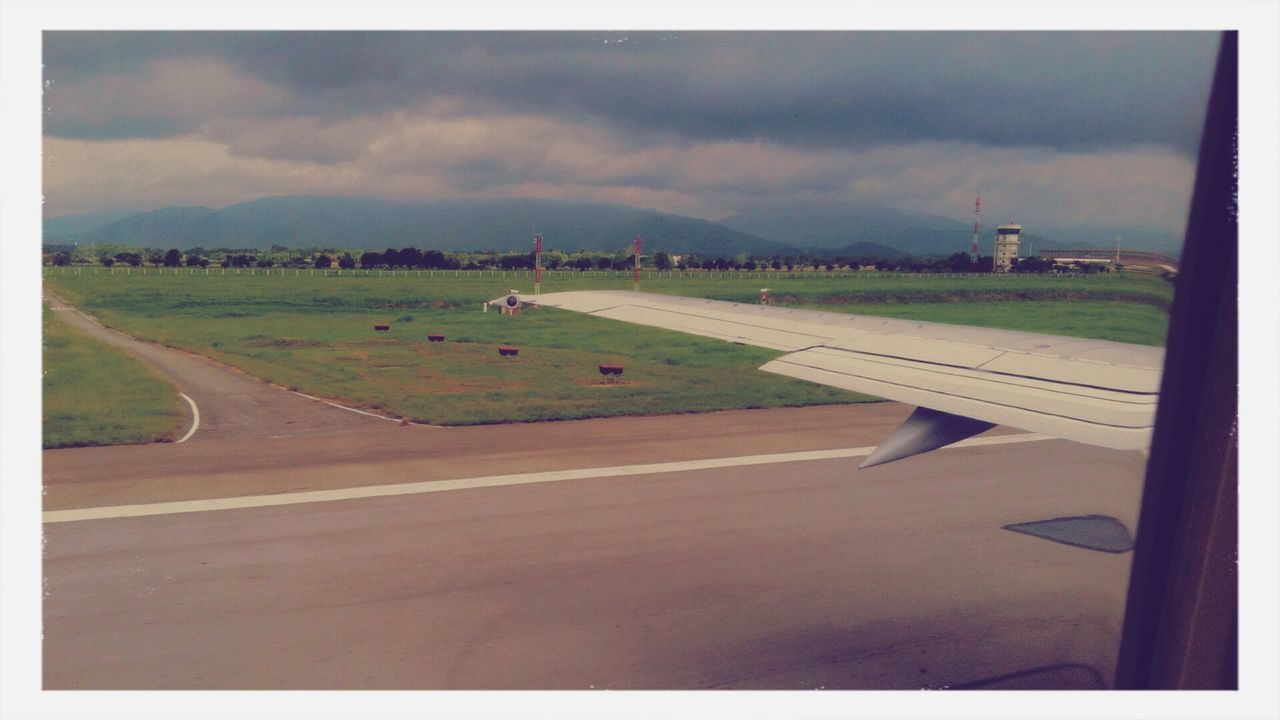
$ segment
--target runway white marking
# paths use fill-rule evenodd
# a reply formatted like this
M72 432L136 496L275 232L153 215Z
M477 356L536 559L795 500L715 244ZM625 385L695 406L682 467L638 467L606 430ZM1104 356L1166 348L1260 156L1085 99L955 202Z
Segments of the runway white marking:
M855 448L744 456L650 464L590 468L492 476L269 495L264 495L51 511L43 512L43 522L52 523L237 509L427 493L502 486L678 472L781 463L860 457L871 454L875 447ZM967 439L942 449L999 445L1050 440L1055 438L1038 434L1019 434Z
M385 416L353 408L312 396L306 394L295 390L288 390L297 395L329 405L336 408L363 415L375 418L400 423L400 419ZM421 423L410 422L406 424L428 426Z
M195 433L199 426L200 418L199 410L194 400L184 393L178 393L190 406L193 413L193 421L192 425L186 434L181 439L177 440L175 444L179 444L185 442Z

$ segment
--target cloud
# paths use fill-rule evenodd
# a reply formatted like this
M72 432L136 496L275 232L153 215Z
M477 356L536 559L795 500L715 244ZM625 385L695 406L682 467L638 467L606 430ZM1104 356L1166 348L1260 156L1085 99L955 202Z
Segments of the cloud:
M263 107L268 116L287 106L291 114L336 117L403 109L440 95L482 100L511 112L531 112L563 119L590 120L638 132L669 134L700 140L755 140L823 148L926 141L950 141L1081 150L1156 144L1194 153L1217 40L1210 32L1070 32L552 33L447 32L405 33L47 33L47 77L84 90L102 77L133 77L145 85L148 68L184 60L233 65L238 76L276 87L279 101ZM112 136L120 131L105 116L99 125L82 116L77 123L51 122L49 133L66 137ZM189 114L169 119L175 129L191 131L200 120Z
M332 164L354 161L369 151L371 145L388 131L388 123L394 121L384 117L358 116L345 119L326 119L311 117L291 117L253 121L241 119L215 121L204 126L202 136L212 141L226 144L229 153L237 157L295 161L307 163Z
M219 205L286 193L358 194L400 199L518 197L614 202L715 219L756 207L808 203L864 203L967 220L974 194L981 191L990 211L1039 223L1152 224L1177 232L1182 228L1216 37L1209 33L468 33L52 33L46 33L46 214L181 204Z
M299 104L289 91L242 72L227 62L202 58L172 58L145 63L133 74L105 73L89 76L74 76L65 81L50 77L45 93L45 131L52 136L94 138L153 137L187 134L211 123L279 117Z
M365 176L355 167L319 166L309 163L233 156L226 145L195 136L178 136L155 139L125 139L98 141L46 138L43 158L45 215L56 216L121 206L158 208L173 205L199 205L220 206L276 194L295 193L363 194Z
M1147 224L1180 230L1194 169L1187 158L1156 148L1086 153L1035 151L943 142L890 145L841 151L820 151L764 142L681 140L636 147L622 131L528 115L471 114L446 100L409 111L330 125L319 134L338 152L317 159L305 147L317 137L299 130L292 119L257 126L250 142L238 134L226 141L195 135L168 138L101 141L46 139L46 214L70 214L120 205L225 204L276 194L357 194L410 200L467 197L517 197L614 202L715 219L761 205L859 202L967 220L974 193L983 192L990 212L1057 225L1091 219L1101 224ZM248 152L255 143L271 150L259 156ZM294 136L307 138L298 148L288 145Z
M857 181L869 180L875 184L848 189L851 194L869 202L967 220L976 194L983 195L984 213L990 223L1019 220L1026 224L1057 225L1077 224L1126 226L1150 225L1178 232L1184 227L1194 174L1193 160L1156 148L1090 152L1025 151L1017 149L943 143L877 149L862 156Z

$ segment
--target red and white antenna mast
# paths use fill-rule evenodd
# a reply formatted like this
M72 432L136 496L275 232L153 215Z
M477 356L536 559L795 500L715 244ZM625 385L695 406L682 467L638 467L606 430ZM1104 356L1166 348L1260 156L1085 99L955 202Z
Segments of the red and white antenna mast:
M543 237L539 233L535 238L535 284L534 295L540 294L542 270L542 261Z
M639 291L640 279L641 253L643 240L638 234L635 239L634 262L633 291Z
M977 263L979 256L979 231L980 209L980 194L975 201L975 215L971 253L971 259L973 263Z

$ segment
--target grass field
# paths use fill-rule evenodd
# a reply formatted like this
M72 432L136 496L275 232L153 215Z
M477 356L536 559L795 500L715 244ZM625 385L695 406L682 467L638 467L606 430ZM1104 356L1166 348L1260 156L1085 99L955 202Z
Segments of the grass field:
M754 302L759 289L768 285L778 303L832 305L970 302L1108 300L1168 308L1172 298L1172 285L1158 278L1134 275L1052 276L1018 275L916 275L892 273L644 273L643 291L740 301ZM210 296L196 281L234 281L211 287L235 288L244 303L265 303L273 306L334 307L377 307L392 303L474 303L495 297L512 287L531 293L534 280L530 271L394 271L342 271L343 275L302 270L147 269L143 268L45 268L45 279L61 287L84 287L108 294L100 299L105 305L151 298L148 289L166 293L173 278L188 278L172 301L180 306L182 293L193 292L192 298ZM549 272L544 275L543 291L631 288L631 272ZM317 292L314 283L332 283Z
M43 444L45 448L154 442L176 438L186 418L178 392L166 379L131 356L96 341L58 319L52 311L43 307Z
M862 401L864 396L759 372L756 368L781 353L552 310L529 312L515 318L480 313L480 304L512 289L533 290L528 273L404 275L330 276L295 274L155 273L145 274L47 273L46 282L84 310L131 334L207 355L281 385L427 423L460 424ZM806 307L1018 329L1162 345L1171 290L1162 280L1148 278L920 277L855 275L851 277L680 277L645 277L644 290L752 302L760 288L767 285L781 302ZM629 273L587 275L547 274L543 292L599 288L630 289ZM626 366L620 383L603 383L596 367L605 362ZM518 358L501 358L495 350L499 343L521 347ZM428 332L446 334L446 343L427 344ZM391 324L388 333L374 333L375 323Z

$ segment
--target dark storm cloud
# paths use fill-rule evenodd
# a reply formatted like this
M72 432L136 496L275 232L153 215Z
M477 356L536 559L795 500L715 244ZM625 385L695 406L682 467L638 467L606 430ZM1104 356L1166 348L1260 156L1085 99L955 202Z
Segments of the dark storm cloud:
M1028 145L1079 152L1157 144L1194 154L1217 40L1215 33L1033 33L888 32L874 33L476 33L454 32L414 33L50 33L45 34L46 78L51 81L46 132L59 137L142 137L186 133L207 123L213 109L196 106L200 113L131 100L148 75L167 62L205 61L230 67L241 78L279 89L272 103L226 110L238 118L303 116L334 119L408 109L440 95L504 112L532 112L582 123L621 127L638 137L672 135L694 140L759 140L815 148L923 141L955 141L1007 147ZM107 81L118 83L119 107L114 114L95 114L75 96Z

